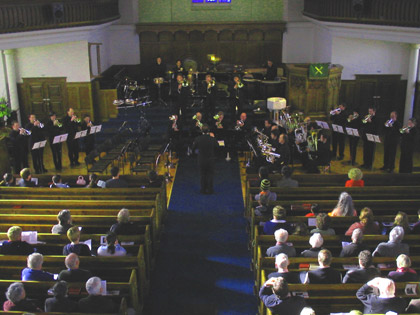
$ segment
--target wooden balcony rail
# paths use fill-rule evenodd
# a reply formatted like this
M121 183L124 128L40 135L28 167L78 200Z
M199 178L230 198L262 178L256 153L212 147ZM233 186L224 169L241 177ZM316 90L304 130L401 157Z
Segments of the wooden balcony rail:
M388 25L410 27L420 27L420 0L305 0L303 14L312 18L323 21L368 24Z
M0 3L0 33L8 33L48 29L101 24L119 19L119 15L118 0L2 0Z

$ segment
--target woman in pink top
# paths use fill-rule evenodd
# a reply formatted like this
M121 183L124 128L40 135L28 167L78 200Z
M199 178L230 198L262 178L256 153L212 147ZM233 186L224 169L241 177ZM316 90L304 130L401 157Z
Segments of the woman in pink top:
M357 216L357 213L355 209L353 204L352 197L346 192L342 192L340 195L339 199L337 204L331 213L328 214L331 216Z

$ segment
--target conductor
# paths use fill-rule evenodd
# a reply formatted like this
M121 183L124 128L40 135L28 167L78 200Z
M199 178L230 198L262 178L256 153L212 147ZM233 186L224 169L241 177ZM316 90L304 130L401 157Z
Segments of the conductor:
M198 163L200 171L200 177L201 185L200 194L214 194L213 186L214 168L215 149L218 144L214 137L214 134L210 133L209 126L205 123L202 128L203 135L198 136L194 141L193 146L193 151L198 148Z

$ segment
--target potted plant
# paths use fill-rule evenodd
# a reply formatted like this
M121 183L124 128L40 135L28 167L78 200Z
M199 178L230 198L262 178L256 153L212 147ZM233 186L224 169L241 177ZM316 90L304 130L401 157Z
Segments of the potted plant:
M0 126L7 123L7 119L11 116L11 110L7 101L5 98L0 98Z

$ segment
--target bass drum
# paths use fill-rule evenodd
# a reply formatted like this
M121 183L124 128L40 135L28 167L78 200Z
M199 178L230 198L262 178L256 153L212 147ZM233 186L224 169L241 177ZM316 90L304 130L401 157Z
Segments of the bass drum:
M191 58L186 58L185 60L184 58L183 65L186 72L190 71L192 69L193 72L196 72L198 68L197 63L196 61Z

